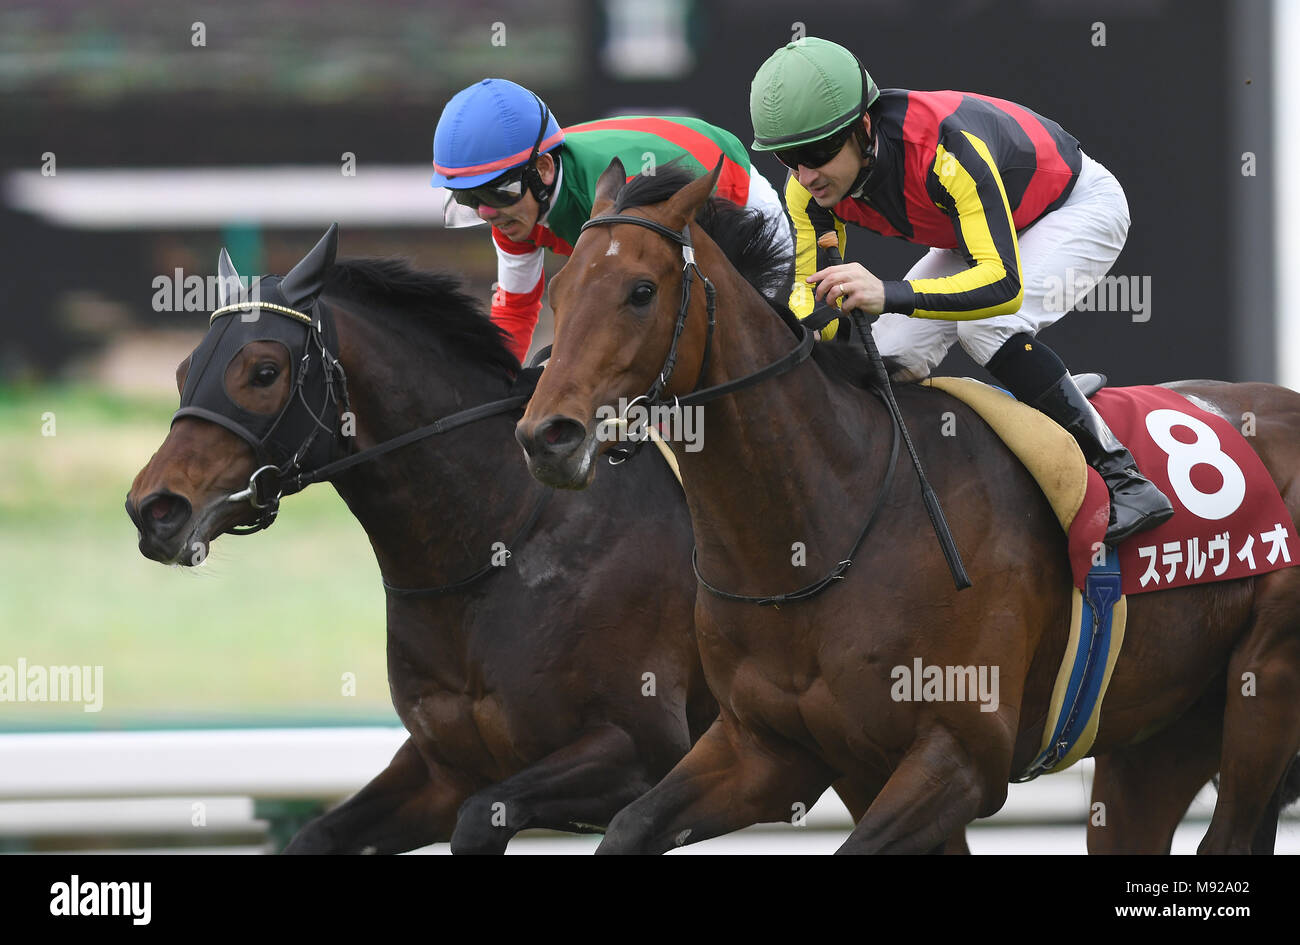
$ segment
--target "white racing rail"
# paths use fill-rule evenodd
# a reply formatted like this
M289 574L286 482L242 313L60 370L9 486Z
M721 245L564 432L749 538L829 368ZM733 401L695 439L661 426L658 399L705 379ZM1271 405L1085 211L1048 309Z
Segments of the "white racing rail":
M246 844L267 832L272 846L280 848L302 823L355 792L384 768L408 735L401 727L309 728L0 734L0 849L25 850L102 837L150 837L155 845L219 845L233 836Z
M304 822L358 790L384 768L408 735L398 726L14 734L0 735L0 850L174 848L279 850ZM1087 759L1065 772L1010 787L1007 805L996 815L971 827L971 845L978 853L982 829L1065 827L1080 847L1089 812L1092 760ZM853 828L847 811L830 791L806 815L806 829L834 833L832 848ZM1212 812L1215 794L1207 785L1184 820L1204 823ZM790 833L787 825L750 828L773 839L773 849L780 849L779 832ZM1284 821L1293 833L1299 821L1293 808Z

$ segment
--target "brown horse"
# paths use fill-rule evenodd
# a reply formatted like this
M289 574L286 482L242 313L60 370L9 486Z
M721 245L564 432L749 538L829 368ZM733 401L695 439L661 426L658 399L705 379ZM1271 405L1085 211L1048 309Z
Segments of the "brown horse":
M597 829L667 772L717 714L703 681L693 630L694 579L687 562L692 536L679 487L664 464L650 455L624 465L594 495L552 494L529 478L513 439L517 405L341 471L330 480L368 534L385 583L404 589L441 585L445 593L418 597L390 591L387 608L389 680L395 709L411 736L384 771L347 802L304 827L287 852L398 852L449 839L454 852L501 852L515 832L530 827ZM520 367L503 345L498 331L451 277L416 272L392 260L333 262L334 231L282 281L263 279L261 299L324 320L335 335L356 435L340 437L341 454L356 454L438 418L509 397ZM287 312L236 306L240 311L219 316L193 360L214 383L184 404L206 402L215 415L182 414L130 489L126 509L139 529L141 553L161 562L195 563L190 550L262 517L247 499L230 502L264 461L254 443L224 425L241 416L247 426L276 417L297 394L299 357L279 336L306 331ZM344 404L315 399L308 390L303 397L334 433L344 432ZM631 492L658 510L652 528L624 501ZM266 448L294 452L297 443L280 436L295 415L286 414ZM496 541L509 548L502 567L488 567ZM176 371L183 392L192 366L190 357ZM222 331L224 348L209 344Z
M808 362L708 402L703 450L678 452L697 544L699 575L715 586L744 596L787 592L837 568L879 496L878 514L856 561L824 594L772 608L700 592L695 622L706 678L720 705L720 718L660 784L613 819L601 852L658 852L760 822L786 819L792 805L812 803L831 781L842 780L867 807L842 852L925 852L1004 803L1009 779L1035 756L1067 635L1071 578L1060 526L1028 473L969 408L937 391L908 385L896 396L974 581L958 593L932 534L915 477L900 473L884 495L893 426L881 401L865 393L866 360L849 345L822 343ZM1114 671L1092 755L1098 758L1094 800L1107 804L1109 826L1090 831L1090 849L1167 851L1174 828L1197 790L1218 770L1222 785L1202 852L1271 851L1282 782L1300 744L1300 570L1289 568L1251 579L1143 594L1130 599L1125 649ZM691 182L669 173L626 183L622 167L613 163L600 180L592 218L620 216L586 229L550 291L557 322L553 356L516 431L535 476L552 486L592 486L603 407L652 392L669 399L746 377L790 354L803 330L789 313L776 313L693 220L714 186L717 171ZM1300 507L1300 394L1273 386L1199 381L1171 385L1230 418L1251 410L1259 420L1252 444L1271 472L1293 516ZM891 669L919 658L926 664L999 668L1001 697L988 713L976 702L903 702L890 699ZM689 234L699 270L716 286L716 325L698 276L687 296L682 240ZM948 412L956 417L957 436L928 435ZM1245 696L1240 682L1248 671L1257 679L1256 695Z

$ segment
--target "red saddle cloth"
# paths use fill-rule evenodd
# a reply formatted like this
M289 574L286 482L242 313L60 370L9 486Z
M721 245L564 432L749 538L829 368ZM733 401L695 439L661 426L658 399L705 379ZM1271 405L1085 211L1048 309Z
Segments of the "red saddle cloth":
M1291 516L1263 463L1235 424L1199 407L1178 393L1155 386L1104 389L1090 400L1119 439L1131 450L1140 469L1173 503L1176 514L1161 526L1135 535L1118 548L1125 595L1262 574L1300 563L1300 548ZM1109 514L1108 493L1099 475L1090 468L1086 499L1071 529L1070 556L1077 579L1090 565L1099 521L1103 526Z

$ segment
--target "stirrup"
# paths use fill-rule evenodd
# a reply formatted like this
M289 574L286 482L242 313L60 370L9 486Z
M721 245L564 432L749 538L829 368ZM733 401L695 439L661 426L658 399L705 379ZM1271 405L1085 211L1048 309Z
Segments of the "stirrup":
M1106 386L1108 380L1106 375L1099 373L1091 372L1072 375L1073 380L1085 398L1090 398L1099 391Z

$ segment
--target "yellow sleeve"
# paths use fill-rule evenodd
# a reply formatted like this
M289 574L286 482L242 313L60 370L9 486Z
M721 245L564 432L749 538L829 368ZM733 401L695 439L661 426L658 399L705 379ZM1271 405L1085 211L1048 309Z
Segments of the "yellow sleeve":
M964 131L938 146L931 174L937 199L953 218L959 247L972 267L945 278L908 280L914 296L911 308L901 309L914 317L953 320L981 319L1018 311L1024 299L1017 234L1000 173L984 141Z
M833 220L841 257L846 247L846 232L843 222L818 206L809 193L792 174L788 174L784 194L786 209L791 221L795 248L795 272L789 303L790 310L801 319L811 315L815 306L813 287L806 283L806 279L818 270L817 233L813 218L823 223L828 219ZM820 332L823 339L834 338L839 322L833 322Z

